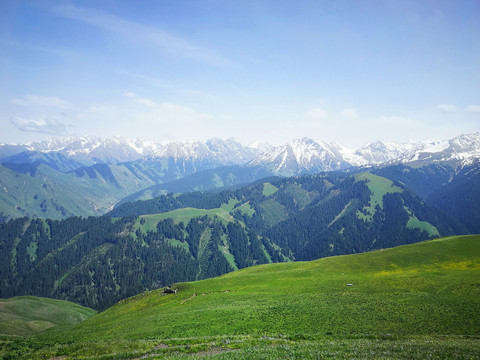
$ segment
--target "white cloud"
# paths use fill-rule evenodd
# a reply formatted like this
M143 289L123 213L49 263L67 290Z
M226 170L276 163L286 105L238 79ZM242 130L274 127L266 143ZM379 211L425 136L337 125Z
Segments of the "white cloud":
M167 102L161 103L154 107L142 107L128 112L124 112L119 116L120 121L124 126L123 131L127 133L132 133L139 137L144 137L164 141L180 140L183 138L200 139L204 139L220 135L220 131L221 123L219 124L214 116L209 114L197 111L189 107Z
M73 104L60 98L55 96L49 97L40 96L36 95L27 95L21 99L17 98L10 100L10 103L17 105L28 107L32 106L45 107L49 107L61 109L65 109L72 108Z
M229 114L222 114L220 117L221 120L223 121L230 122L238 119L234 116Z
M125 92L124 91L123 96L133 98L137 97L137 95L135 93L131 92Z
M457 110L457 107L455 105L449 104L441 104L437 105L437 108L443 111L447 112L451 112Z
M113 33L120 38L136 42L140 42L152 45L157 49L169 54L176 56L195 60L217 66L228 66L231 64L229 60L218 54L212 51L193 44L183 39L168 32L155 27L145 25L131 21L93 9L81 8L71 5L62 5L53 8L54 13L59 16L87 23Z
M377 118L370 121L374 124L375 124L383 126L400 127L398 128L405 127L412 127L415 121L412 119L400 116L381 116Z
M341 111L341 115L345 118L349 119L353 119L358 117L357 110L355 109L345 109Z
M468 107L467 105L466 111L469 112L474 112L472 113L480 112L480 106L476 105L469 105Z
M10 120L11 123L20 130L26 132L45 133L47 134L62 135L66 134L67 128L65 124L56 118L51 117L47 117L37 120L28 119L17 117L12 117Z
M317 120L323 119L325 119L329 116L328 115L327 111L321 108L314 108L310 110L305 114L305 118Z
M124 96L131 98L137 103L143 105L150 107L154 107L158 106L154 101L147 98L144 98L140 97L134 93L132 92L124 92L123 95Z
M163 118L174 120L187 121L192 121L206 119L211 119L212 117L211 115L203 113L199 113L190 108L174 104L168 103L162 103L160 106L161 110L161 114Z
M149 99L145 98L138 98L134 100L141 105L149 106L150 107L154 107L158 105L153 101Z
M148 76L143 74L132 72L121 69L116 69L115 72L133 79L141 81L152 86L168 90L171 94L173 92L183 94L197 96L206 98L212 100L219 100L218 96L207 92L193 89L184 88L175 84L169 82L152 76Z

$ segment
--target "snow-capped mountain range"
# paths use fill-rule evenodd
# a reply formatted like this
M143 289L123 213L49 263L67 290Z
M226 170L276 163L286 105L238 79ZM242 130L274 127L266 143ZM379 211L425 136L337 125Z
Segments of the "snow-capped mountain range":
M260 154L247 165L250 166L265 166L279 174L285 175L298 174L306 172L310 173L315 172L336 170L351 167L352 163L347 161L345 156L342 152L348 152L348 149L336 144L329 144L319 140L315 140L307 138L303 138L294 140L284 145L273 148Z
M0 162L6 162L21 153L31 154L36 153L50 154L57 153L84 166L99 163L120 163L138 160L149 161L160 161L170 159L208 164L212 167L233 165L260 166L266 167L274 173L281 175L289 175L346 169L353 166L367 166L400 163L454 161L460 165L468 165L480 158L480 133L459 136L449 140L396 143L377 141L366 145L356 150L350 149L337 143L329 143L308 138L296 139L283 145L274 147L258 142L248 146L244 146L232 138L224 140L216 138L203 141L186 141L163 144L137 139L87 137L54 139L22 145L0 144Z
M189 140L181 142L175 142L164 145L158 145L156 149L148 156L152 159L160 159L169 158L191 160L207 160L219 166L232 165L239 165L244 164L250 161L258 155L259 151L255 148L248 146L244 146L232 138L224 140L215 138L204 141L195 141Z
M338 143L326 143L320 140L314 140L307 138L294 140L286 144L272 149L259 155L247 165L252 166L262 165L266 166L278 174L293 175L323 171L341 170L346 168L362 166L387 165L402 163L441 162L455 162L460 166L468 165L480 159L480 133L462 135L449 140L439 141L429 141L402 143L395 143L378 141L370 143L356 150L350 149Z

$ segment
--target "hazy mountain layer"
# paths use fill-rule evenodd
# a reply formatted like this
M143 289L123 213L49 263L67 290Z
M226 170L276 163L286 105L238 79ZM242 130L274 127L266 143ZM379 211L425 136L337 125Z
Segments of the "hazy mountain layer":
M404 164L405 174L391 174L393 179L401 181L424 198L436 186L444 185L462 173L461 169L478 161L480 152L480 134L458 136L448 141L435 141L405 144L373 143L354 151L335 143L330 144L306 138L293 141L283 146L270 148L266 146L263 151L253 147L246 147L231 139L226 140L188 141L164 145L119 138L102 139L98 138L66 138L20 146L0 145L0 154L9 155L3 158L0 173L0 219L6 219L22 216L60 218L71 215L102 215L117 203L149 198L170 192L200 191L249 183L270 175L296 175L326 171L353 170L352 166L373 167L370 171L385 175L389 170L380 170L389 164ZM420 174L409 176L420 171L426 175L421 179Z

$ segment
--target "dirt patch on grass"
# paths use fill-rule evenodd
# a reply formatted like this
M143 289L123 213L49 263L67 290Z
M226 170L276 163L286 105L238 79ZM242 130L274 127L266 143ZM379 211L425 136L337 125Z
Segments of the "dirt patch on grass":
M203 351L201 351L190 355L199 356L207 356L219 354L232 351L235 351L231 349L227 349L219 347L213 347L207 350Z

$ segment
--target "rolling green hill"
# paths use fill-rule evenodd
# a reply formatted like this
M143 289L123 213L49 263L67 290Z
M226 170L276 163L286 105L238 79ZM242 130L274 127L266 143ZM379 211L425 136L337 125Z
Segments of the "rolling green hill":
M176 295L162 296L160 290L130 298L80 325L71 333L77 338L111 339L122 338L126 339L152 337L160 338L225 335L323 334L330 332L337 334L409 334L480 335L480 296L480 235L438 239L416 244L362 254L333 257L307 262L262 265L227 274L217 278L175 285L179 290Z
M28 296L23 296L6 299L0 299L0 335L5 335L26 336L41 332L45 330L57 327L62 328L70 327L96 314L94 310L66 301Z
M477 359L480 346L480 235L434 239L420 243L361 254L331 257L308 262L261 265L245 269L208 280L173 285L176 294L162 294L162 289L138 294L81 323L65 333L51 333L38 337L35 344L24 344L24 355L18 358L41 358L57 356L80 356L84 358L136 358L161 354L175 358L186 353L195 353L225 359L286 358L360 358L365 359L388 358L411 359L442 358Z

